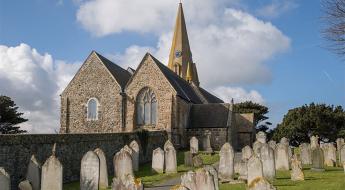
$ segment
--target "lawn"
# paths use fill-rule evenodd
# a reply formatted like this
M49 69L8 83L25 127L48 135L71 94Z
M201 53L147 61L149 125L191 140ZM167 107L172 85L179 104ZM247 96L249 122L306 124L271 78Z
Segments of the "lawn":
M179 176L188 171L193 169L195 168L190 167L186 167L184 164L184 152L178 152L177 155L177 167L178 173L174 174L158 174L151 171L151 163L143 164L145 165L140 166L139 171L135 173L136 177L141 179L145 187L149 187L162 182L173 177ZM203 154L201 151L200 156L202 157L204 165L210 165L218 161L219 157L218 153L214 154L215 155ZM75 190L80 189L79 182L80 181L78 181L70 183L66 184L65 183L63 189L66 190ZM112 179L112 177L109 177L109 185L111 185Z

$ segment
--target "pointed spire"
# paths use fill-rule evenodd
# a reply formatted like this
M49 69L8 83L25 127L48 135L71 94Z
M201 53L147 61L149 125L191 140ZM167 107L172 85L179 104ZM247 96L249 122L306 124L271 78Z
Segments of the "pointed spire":
M178 11L176 19L172 43L170 51L168 67L177 74L181 77L187 80L187 70L188 66L190 67L190 71L192 80L195 84L199 85L198 77L197 74L196 67L193 61L189 43L187 30L183 11L182 3L179 3ZM188 65L191 64L191 66Z
M190 65L191 65L189 61L188 63L186 76L186 80L189 82L191 82L193 78L192 77L192 69Z

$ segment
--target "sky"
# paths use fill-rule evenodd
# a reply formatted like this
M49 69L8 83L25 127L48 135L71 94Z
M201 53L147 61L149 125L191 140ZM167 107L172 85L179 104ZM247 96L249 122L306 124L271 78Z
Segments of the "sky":
M322 18L323 14L320 1L283 0L183 0L183 5L193 58L197 66L201 85L227 102L234 98L235 103L250 100L269 107L269 119L275 127L290 109L313 102L345 106L345 65L343 60L325 48L326 44L321 35L323 24ZM0 0L0 94L10 96L29 120L21 126L31 133L57 133L59 128L59 117L60 94L93 49L124 68L131 67L136 68L145 53L149 52L166 64L171 44L172 33L179 0L152 0L148 1L136 0L25 0Z

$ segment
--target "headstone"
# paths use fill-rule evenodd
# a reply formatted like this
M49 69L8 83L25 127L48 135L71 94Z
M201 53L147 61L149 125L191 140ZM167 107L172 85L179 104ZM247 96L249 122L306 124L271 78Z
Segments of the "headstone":
M169 139L165 142L164 147L164 151L166 151L167 147L171 146L174 147L170 140Z
M81 161L80 178L80 188L83 190L98 190L99 186L99 177L100 165L100 161L96 153L92 151L88 151L83 157Z
M140 148L138 143L134 140L130 143L129 147L133 150L132 155L133 165L133 169L134 171L138 171L139 169L139 163L140 159L139 161Z
M276 145L277 145L276 141L272 140L271 139L268 143L270 147L274 150L276 149Z
M132 158L132 163L133 161L133 150L127 145L125 145L122 149L126 151L130 154ZM132 164L133 166L133 163Z
M182 175L181 178L181 185L185 187L189 190L197 190L196 179L196 173L193 171L188 171L188 172Z
M260 149L262 146L264 144L259 141L255 141L253 144L253 152L257 155L255 156L260 156Z
M243 180L243 181L247 180L247 161L242 160L239 162L240 168L239 166L239 170L238 174L239 172L239 176L238 178L239 180Z
M340 152L340 159L341 157L340 162L342 165L345 163L345 145L343 145Z
M32 155L29 163L27 173L26 178L31 184L33 190L40 190L41 188L41 166L38 162L34 155Z
M336 164L336 149L332 143L326 143L324 146L323 150L324 152L324 162L325 166L327 166L334 167Z
M48 158L42 167L41 186L41 190L62 190L63 186L63 167L60 162L55 156L56 148L56 144L54 144L52 151L52 155Z
M218 177L218 173L214 167L210 165L206 165L205 167L204 165L204 169L210 173L213 177L213 181L215 185L215 190L219 190L219 188L218 183L219 185Z
M160 148L156 148L158 149L153 150L152 159L152 171L159 173L163 173L164 167L164 151Z
M193 136L190 140L190 152L193 154L197 154L199 149L198 140L197 138Z
M212 147L211 146L211 133L212 135L211 131L207 130L206 130L204 134L203 143L203 150L207 153L212 153L213 151Z
M306 143L302 143L301 145L300 143L299 149L300 147L300 151L301 163L304 165L310 165L311 163L311 151L310 144Z
M252 180L251 184L248 185L248 190L276 190L276 188L268 182L265 178L262 177L258 177L253 180Z
M340 152L341 154L341 149L344 144L345 146L344 138L339 138L336 140L337 146L337 154L339 162L339 166L342 166L341 160L341 156Z
M116 178L120 178L124 177L128 175L133 175L133 173L132 158L129 152L124 149L122 149L118 152L117 152L113 159L114 169Z
M278 143L276 149L275 154L275 158L276 170L283 170L288 171L289 169L289 161L288 148L289 148L286 144Z
M189 151L185 152L184 153L184 165L188 167L194 166L193 165L193 154Z
M24 180L26 181L21 181L18 186L18 189L21 190L33 190L32 186L28 180Z
M11 183L9 174L7 173L3 167L0 167L0 187L4 188L2 189L5 190L10 190L11 188Z
M253 181L254 180L259 177L263 177L263 168L261 160L255 155L254 155L248 160L247 167L247 184L250 185Z
M203 165L203 161L200 155L197 155L192 158L194 168L195 167L201 167Z
M343 166L344 172L345 174L345 162L343 162Z
M233 180L234 174L234 151L232 147L229 143L225 143L222 147L219 153L220 158L219 163L219 171L218 169L219 175L219 179L222 181L229 181Z
M98 148L93 151L97 154L97 155L99 159L100 163L99 180L99 187L100 189L104 189L108 187L109 183L108 181L108 177L107 164L105 155L103 151L99 148Z
M289 146L289 139L285 137L283 137L282 139L281 137L280 143L285 145Z
M177 166L176 151L174 147L172 146L167 146L165 152L165 172L168 173L177 173Z
M131 174L127 174L118 178L116 177L113 178L112 186L112 190L142 190L144 189L143 184L142 184L140 179L135 179L133 175Z
M271 181L274 180L274 179L276 175L275 164L275 160L274 151L268 144L264 144L260 149L260 158L262 162L263 168L263 176L267 179Z
M318 141L319 137L317 136L311 136L310 139L310 143L311 149L313 149L317 147L319 147L319 145Z
M256 135L256 140L264 144L266 143L266 137L267 139L266 134L266 133L262 131L259 131Z
M294 155L292 159L291 160L291 167L292 169L290 173L291 173L291 180L294 181L303 181L304 179L304 174L302 170L302 165L300 161L298 160L297 156Z
M316 171L324 171L324 159L323 150L319 147L317 147L312 149L312 166L311 170Z
M242 160L246 161L250 159L249 158L253 155L253 151L250 146L246 145L248 146L246 146L243 148L242 149Z
M216 190L213 177L208 171L203 168L196 170L196 174L195 175L197 190Z

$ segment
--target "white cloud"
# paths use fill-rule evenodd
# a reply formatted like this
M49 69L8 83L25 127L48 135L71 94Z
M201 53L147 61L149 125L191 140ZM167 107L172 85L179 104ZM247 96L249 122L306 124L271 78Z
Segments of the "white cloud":
M226 102L230 102L232 98L234 99L235 103L247 101L252 101L257 103L264 104L265 102L263 98L260 94L260 93L254 90L249 91L249 92L244 89L240 87L230 87L220 86L213 90L213 93Z
M268 18L275 18L289 11L298 7L298 4L294 1L296 0L272 0L272 2L260 8L256 11L259 16L262 16Z
M80 64L68 64L62 61L54 61L51 55L47 53L41 54L35 49L26 44L21 44L15 47L11 47L0 45L0 84L1 94L11 97L20 108L20 111L24 112L24 116L30 120L22 125L23 127L32 133L51 133L59 129L59 94L73 76Z

